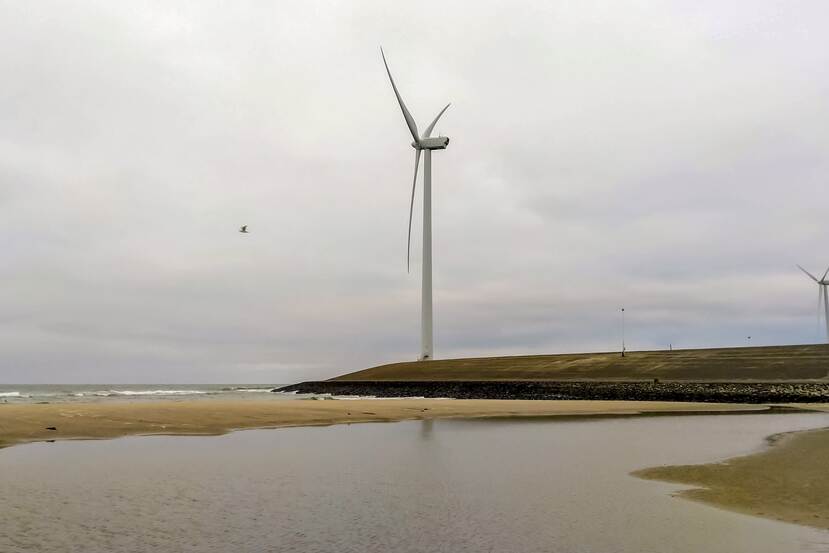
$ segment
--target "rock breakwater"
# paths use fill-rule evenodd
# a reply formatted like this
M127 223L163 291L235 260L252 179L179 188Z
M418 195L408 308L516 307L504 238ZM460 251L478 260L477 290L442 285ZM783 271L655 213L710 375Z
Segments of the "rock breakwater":
M658 382L554 381L310 381L279 388L272 391L324 394L348 396L454 398L459 399L583 400L617 400L746 403L814 403L829 402L829 383L764 383L716 382L712 383L690 382Z

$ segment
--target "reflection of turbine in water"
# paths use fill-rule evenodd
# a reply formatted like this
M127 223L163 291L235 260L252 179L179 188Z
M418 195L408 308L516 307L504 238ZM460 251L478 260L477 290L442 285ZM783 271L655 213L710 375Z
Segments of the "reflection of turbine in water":
M827 340L829 343L829 298L827 298L827 286L829 286L829 281L826 280L827 275L829 275L829 267L820 280L799 265L796 266L817 284L818 284L819 295L818 296L818 323L820 320L820 304L822 300L824 311L824 318L826 329Z
M433 423L434 423L433 419L423 419L421 422L421 429L420 434L421 438L425 439L429 439L432 437L433 429Z
M423 360L433 359L432 276L431 223L431 151L446 149L450 138L442 136L431 137L431 133L439 119L449 106L449 103L441 110L420 136L414 119L404 103L391 74L382 49L381 53L394 93L402 111L406 123L413 138L412 146L416 151L413 183L410 207L407 254L407 270L409 265L410 253L412 215L417 175L421 152L425 150L424 161L423 225L422 282L421 352L418 359Z

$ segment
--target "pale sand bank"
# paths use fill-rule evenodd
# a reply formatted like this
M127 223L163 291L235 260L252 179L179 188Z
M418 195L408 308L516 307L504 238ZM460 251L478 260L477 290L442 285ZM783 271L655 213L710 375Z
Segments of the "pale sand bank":
M386 400L204 401L65 404L0 404L0 447L29 442L56 439L85 438L111 438L130 435L157 434L221 434L237 429L321 425L360 422L376 422L418 419L479 417L520 417L566 415L616 415L665 412L723 412L765 410L768 406L729 404L620 401L448 400L423 399Z
M769 438L770 448L762 452L713 464L657 467L635 472L638 477L702 487L678 492L679 496L742 513L825 529L829 529L829 479L827 475L827 460L829 456L829 428L817 430L780 434Z
M793 404L776 404L784 407L807 410L814 411L818 411L829 412L829 403L797 403Z

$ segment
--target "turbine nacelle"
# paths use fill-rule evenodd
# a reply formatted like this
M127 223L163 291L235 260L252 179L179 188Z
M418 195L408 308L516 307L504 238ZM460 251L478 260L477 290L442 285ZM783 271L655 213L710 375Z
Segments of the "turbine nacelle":
M819 279L817 277L810 273L801 266L797 264L797 267L811 279L818 284L824 286L829 286L829 280L827 280L827 276L829 276L829 267L826 271L823 276Z
M411 143L412 147L418 150L439 150L446 149L449 143L449 138L444 136L437 137L426 137L422 138L418 141Z
M413 139L411 146L416 150L412 186L407 243L407 271L409 267L411 244L411 227L415 193L420 157L423 150L429 151L446 149L449 143L449 138L444 136L432 137L430 136L440 118L450 105L444 106L422 133L419 132L415 121L405 104L401 96L391 73L381 46L381 54L388 77L394 93L402 112L404 119Z

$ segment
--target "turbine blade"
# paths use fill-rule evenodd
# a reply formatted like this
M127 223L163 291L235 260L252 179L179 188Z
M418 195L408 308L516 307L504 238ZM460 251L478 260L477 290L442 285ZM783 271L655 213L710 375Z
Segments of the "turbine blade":
M829 274L829 269L828 267L821 280L822 281L824 281L826 278L827 274Z
M429 138L433 129L438 121L442 115L451 104L447 104L439 113L431 123L426 129L424 133L423 138Z
M412 135L415 142L419 142L419 138L416 124L412 116L408 110L397 88L389 69L382 47L381 48L381 53L387 73L394 91L396 97L403 113L407 125Z
M802 266L798 265L796 266L813 280L816 282L819 282L817 278L813 275L804 269Z
M407 273L410 272L410 257L411 235L412 218L413 214L413 208L419 163L421 153L421 149L416 149L415 165L412 190L408 225L407 248Z

